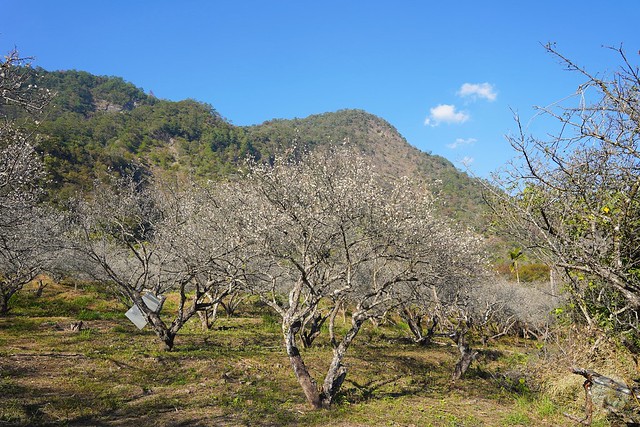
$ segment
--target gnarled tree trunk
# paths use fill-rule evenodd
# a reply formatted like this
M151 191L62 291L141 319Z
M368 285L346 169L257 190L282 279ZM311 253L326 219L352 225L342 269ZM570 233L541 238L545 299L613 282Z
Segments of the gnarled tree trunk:
M15 293L22 289L22 286L15 286L13 283L0 283L0 315L6 315L9 311L9 301Z
M202 331L206 331L211 329L213 325L217 318L218 306L222 303L218 302L214 303L212 307L199 310L197 312L201 322Z
M156 313L151 313L153 314L149 315L150 324L152 328L161 342L160 345L161 350L166 351L171 351L174 345L176 333L169 328L164 324Z
M414 315L409 308L405 307L399 312L401 317L407 324L414 337L414 342L421 346L428 346L431 342L435 333L436 328L438 324L438 317L435 315L432 319L432 324L425 333L422 326L422 317Z
M357 319L353 319L351 328L339 343L334 347L333 354L333 358L324 380L321 397L322 403L322 407L328 408L339 391L347 375L347 368L342 364L346 351L358 333L364 320Z
M303 360L295 341L295 337L298 327L294 327L287 322L283 322L282 326L287 354L295 374L297 380L302 388L307 400L315 409L319 409L323 407L321 397L316 383L311 376Z
M12 295L7 296L4 292L0 292L0 315L5 315L7 314L9 310L8 305L8 301L11 296Z
M460 357L455 367L452 377L452 381L459 380L466 372L477 355L479 353L471 348L467 340L467 330L457 330L450 336L455 342L460 353Z

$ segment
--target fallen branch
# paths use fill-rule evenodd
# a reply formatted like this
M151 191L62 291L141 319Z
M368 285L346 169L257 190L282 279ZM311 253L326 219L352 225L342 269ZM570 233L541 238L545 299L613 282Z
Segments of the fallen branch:
M635 397L636 399L640 399L640 389L636 388L631 389L625 384L620 383L610 378L604 376L594 371L580 368L575 368L571 368L572 373L583 376L586 380L590 381L594 384L600 385L608 388L620 393Z
M580 368L574 368L570 368L572 373L583 376L585 379L583 386L585 390L585 418L579 418L573 415L567 413L563 413L566 417L583 425L590 426L592 421L593 408L593 404L591 388L594 384L602 386L623 394L634 397L636 399L640 398L640 390L636 388L631 388L626 385L604 376L594 371Z
M585 389L585 418L579 418L573 415L567 413L563 413L564 416L583 425L590 426L592 422L593 409L593 405L592 394L591 390L593 383L590 379L586 379L582 387Z

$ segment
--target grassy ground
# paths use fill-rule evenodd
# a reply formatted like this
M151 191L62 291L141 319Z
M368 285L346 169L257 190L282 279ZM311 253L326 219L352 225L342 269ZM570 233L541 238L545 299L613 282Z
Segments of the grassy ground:
M456 359L456 350L444 342L426 349L417 347L404 339L408 333L401 326L379 327L367 326L347 355L349 372L341 394L332 410L314 411L308 407L282 349L278 324L268 315L258 315L256 306L234 318L220 318L212 331L202 332L196 318L177 336L175 352L160 352L155 336L148 330L139 331L122 315L126 308L114 301L106 301L93 290L82 290L51 284L39 299L27 289L14 300L11 314L0 319L0 425L139 426L339 426L545 426L570 425L562 411L580 414L580 402L566 407L532 390L533 386L516 374L537 350L533 342L522 342L482 349L479 358L463 381L453 385L448 380ZM318 379L327 366L331 348L321 339L317 346L304 352L303 357ZM76 320L83 320L85 329L74 333L67 327ZM579 396L581 381L577 378L574 393ZM601 419L592 425L608 425ZM510 381L503 374L511 372Z

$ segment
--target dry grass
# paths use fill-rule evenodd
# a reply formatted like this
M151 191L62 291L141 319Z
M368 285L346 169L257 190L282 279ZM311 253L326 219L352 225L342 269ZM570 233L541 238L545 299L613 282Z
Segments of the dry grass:
M213 331L202 332L195 318L177 338L175 352L160 353L154 334L147 330L139 331L121 315L127 308L114 301L105 302L92 290L77 291L61 286L49 286L41 299L32 298L28 291L17 300L13 314L0 320L0 425L138 426L142 425L221 426L436 426L567 425L558 402L567 402L582 389L573 383L564 385L565 391L546 397L537 394L526 379L507 380L501 373L522 371L537 348L530 342L516 342L484 350L465 380L454 385L449 382L457 351L448 345L435 345L425 350L404 341L402 327L366 327L346 357L350 373L332 410L314 411L307 406L282 349L278 330L269 323L269 316L259 317L260 307L249 307L235 319L220 318ZM318 380L327 366L331 349L327 342L320 339L317 346L304 352L305 361ZM84 331L71 332L67 326L80 317L86 318Z
M554 342L546 346L544 356L532 360L528 368L539 380L541 391L552 400L564 403L567 411L578 416L583 415L585 398L583 386L584 377L570 373L572 367L586 368L625 384L633 386L639 375L637 362L630 353L617 342L596 329L582 328L571 326L561 330L562 335ZM640 409L640 403L629 401L626 396L617 394L609 389L596 385L592 389L595 416L599 419L607 419L607 412L604 408L605 404L619 408L626 405L635 406L635 413Z

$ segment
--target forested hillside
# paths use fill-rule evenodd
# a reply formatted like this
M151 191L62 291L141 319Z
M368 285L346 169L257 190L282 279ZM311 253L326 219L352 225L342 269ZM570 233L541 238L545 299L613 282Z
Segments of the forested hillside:
M460 172L446 159L424 153L413 147L385 120L360 110L344 110L290 120L271 120L259 125L244 127L234 125L224 118L210 105L191 99L176 102L158 99L118 77L97 76L81 71L48 71L36 68L32 73L32 84L50 89L56 94L38 124L36 131L41 136L38 148L44 155L46 168L50 177L49 186L51 198L64 200L79 190L91 189L95 180L109 170L120 172L138 168L156 173L171 172L215 179L237 172L247 158L271 162L277 153L295 147L303 151L327 144L356 145L362 152L371 157L380 171L391 176L418 176L443 195L441 199L449 214L477 226L483 211L479 185L464 173ZM10 118L20 117L22 111L16 107L1 106Z

